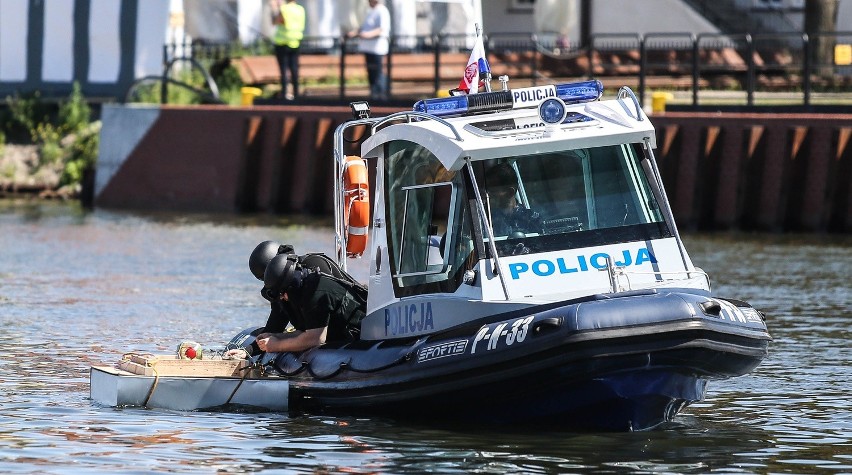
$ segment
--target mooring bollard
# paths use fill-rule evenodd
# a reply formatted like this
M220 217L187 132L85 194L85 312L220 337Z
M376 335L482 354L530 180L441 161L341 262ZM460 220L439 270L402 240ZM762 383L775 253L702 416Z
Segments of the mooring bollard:
M667 101L674 99L673 94L666 92L652 92L652 113L657 114L665 113L666 105Z
M258 88L254 87L241 87L241 106L250 106L254 104L254 99L262 94L262 90Z

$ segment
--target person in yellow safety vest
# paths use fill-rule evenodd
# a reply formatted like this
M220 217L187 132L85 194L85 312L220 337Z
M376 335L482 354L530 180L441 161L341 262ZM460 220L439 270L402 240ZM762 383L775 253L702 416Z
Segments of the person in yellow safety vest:
M275 35L273 40L276 58L279 66L281 87L281 95L289 100L295 99L298 95L299 67L299 47L304 34L305 24L305 9L294 0L287 0L283 3L279 0L271 0L272 20L276 27ZM289 69L289 81L292 86L292 93L287 92L288 81L287 75Z

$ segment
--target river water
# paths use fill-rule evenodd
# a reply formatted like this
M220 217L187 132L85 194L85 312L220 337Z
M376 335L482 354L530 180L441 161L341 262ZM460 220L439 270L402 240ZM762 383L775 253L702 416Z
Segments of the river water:
M852 473L852 260L852 237L843 236L721 234L684 236L694 262L711 275L715 295L744 299L765 311L774 340L768 359L749 376L710 383L706 400L687 408L675 421L653 431L638 433L572 433L555 427L547 431L500 431L472 426L425 426L379 418L303 416L264 412L189 412L103 407L89 401L88 369L92 364L115 363L124 352L172 352L181 340L194 340L216 349L242 329L263 324L268 310L247 267L248 254L259 241L273 239L294 244L299 252L332 250L330 221L305 222L305 218L248 217L120 213L82 210L74 204L0 200L0 473L102 473L211 472L498 473ZM367 264L361 259L349 269L357 276L365 276Z

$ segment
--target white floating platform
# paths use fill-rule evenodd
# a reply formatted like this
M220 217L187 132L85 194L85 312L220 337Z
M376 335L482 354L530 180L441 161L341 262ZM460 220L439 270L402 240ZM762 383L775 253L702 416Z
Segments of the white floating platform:
M178 360L173 357L146 357L141 359L122 360L118 366L92 366L90 370L90 397L94 402L108 406L160 408L174 410L194 410L214 408L227 404L235 404L285 412L288 408L289 383L286 378L258 376L250 374L244 378L242 374L244 361L238 360L200 360L196 361Z

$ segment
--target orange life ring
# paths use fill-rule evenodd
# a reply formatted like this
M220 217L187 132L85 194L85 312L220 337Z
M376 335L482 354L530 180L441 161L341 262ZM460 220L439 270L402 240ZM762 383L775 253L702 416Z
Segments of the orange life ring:
M344 188L343 188L345 208L344 212L345 226L346 253L350 257L360 257L366 249L370 215L368 174L365 161L357 156L347 156L344 163L343 172Z

